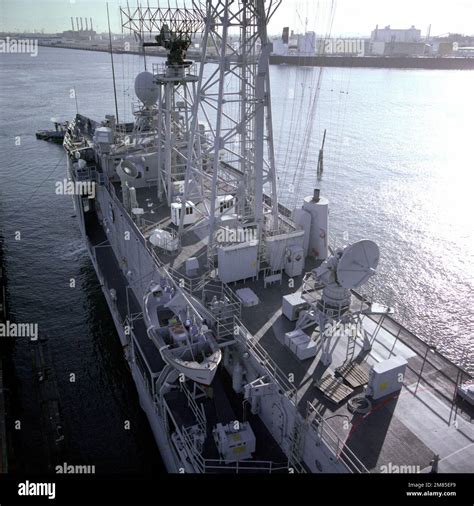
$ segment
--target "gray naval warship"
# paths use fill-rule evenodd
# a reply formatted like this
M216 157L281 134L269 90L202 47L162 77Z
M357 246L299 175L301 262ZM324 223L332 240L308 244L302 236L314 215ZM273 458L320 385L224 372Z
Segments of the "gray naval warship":
M73 197L79 225L122 344L126 360L167 470L173 473L327 473L474 472L473 377L399 324L393 308L375 295L379 248L372 239L334 246L328 228L329 201L316 189L292 210L278 201L273 135L269 59L272 49L267 34L267 23L281 2L276 0L206 0L170 7L121 8L123 28L136 34L144 47L157 46L167 49L167 60L135 76L134 123L120 123L116 113L99 122L78 114L70 123L64 140L70 183L79 189ZM202 35L202 58L199 64L185 58L196 34Z

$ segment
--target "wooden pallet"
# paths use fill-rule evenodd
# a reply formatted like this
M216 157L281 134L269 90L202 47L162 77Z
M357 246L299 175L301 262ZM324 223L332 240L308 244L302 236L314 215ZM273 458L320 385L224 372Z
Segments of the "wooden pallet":
M333 402L337 404L341 403L346 398L353 393L353 389L347 386L341 381L340 381L331 375L327 375L315 384L316 388L321 391L326 398Z
M337 368L335 374L343 378L352 388L356 388L367 384L369 379L369 368L367 364L359 364L352 362L345 365L341 366Z

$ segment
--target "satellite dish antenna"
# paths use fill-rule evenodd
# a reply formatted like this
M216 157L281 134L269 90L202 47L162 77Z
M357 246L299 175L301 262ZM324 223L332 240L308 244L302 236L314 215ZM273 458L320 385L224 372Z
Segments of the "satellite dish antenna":
M143 72L138 74L136 78L134 87L136 95L143 104L147 107L154 105L157 101L159 92L158 87L155 81L155 77L149 72Z
M380 254L378 246L375 242L368 240L362 240L347 247L344 251L338 263L336 272L338 284L344 288L350 289L356 288L366 282L371 276L375 274L379 259Z

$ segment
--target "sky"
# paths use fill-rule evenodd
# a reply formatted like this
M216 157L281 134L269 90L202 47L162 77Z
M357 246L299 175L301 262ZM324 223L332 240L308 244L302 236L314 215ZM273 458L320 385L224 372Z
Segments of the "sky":
M282 4L269 25L269 33L273 35L281 32L283 26L289 26L296 31L301 31L306 27L320 34L331 33L332 36L368 36L378 23L380 28L390 24L392 28L408 28L414 24L425 35L431 23L431 35L442 35L452 32L474 35L474 0L282 0ZM0 0L0 31L43 31L48 34L70 29L70 17L92 17L95 31L102 32L107 31L106 0ZM127 0L109 0L112 32L121 32L119 6L126 5ZM332 30L329 30L332 10L333 5L335 10ZM131 7L136 4L137 0L128 0ZM152 6L158 4L158 0L149 0ZM145 6L148 0L140 0ZM176 4L176 0L171 0L171 5Z

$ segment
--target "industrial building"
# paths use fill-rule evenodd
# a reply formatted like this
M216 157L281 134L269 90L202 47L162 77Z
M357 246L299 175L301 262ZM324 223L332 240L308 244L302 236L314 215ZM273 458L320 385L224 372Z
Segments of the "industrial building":
M63 31L61 35L62 39L66 42L85 41L91 41L95 39L96 33L93 29L93 22L91 17L90 19L90 25L88 22L88 18L82 18L75 17L76 23L74 25L74 19L75 18L71 17L71 30Z
M408 29L392 29L389 25L382 29L379 29L377 24L376 29L371 32L370 47L370 54L377 56L404 56L408 57L429 55L431 51L429 46L421 38L421 30L417 29L413 25Z
M371 41L374 42L397 43L415 43L421 41L421 30L415 28L414 24L408 29L392 29L389 25L382 29L379 29L377 24L376 29L371 32Z
M285 27L282 32L282 36L273 40L273 54L283 56L293 55L298 56L313 56L317 53L316 49L317 47L316 34L312 31L307 32L304 34L295 34L293 29L290 34L289 27Z

